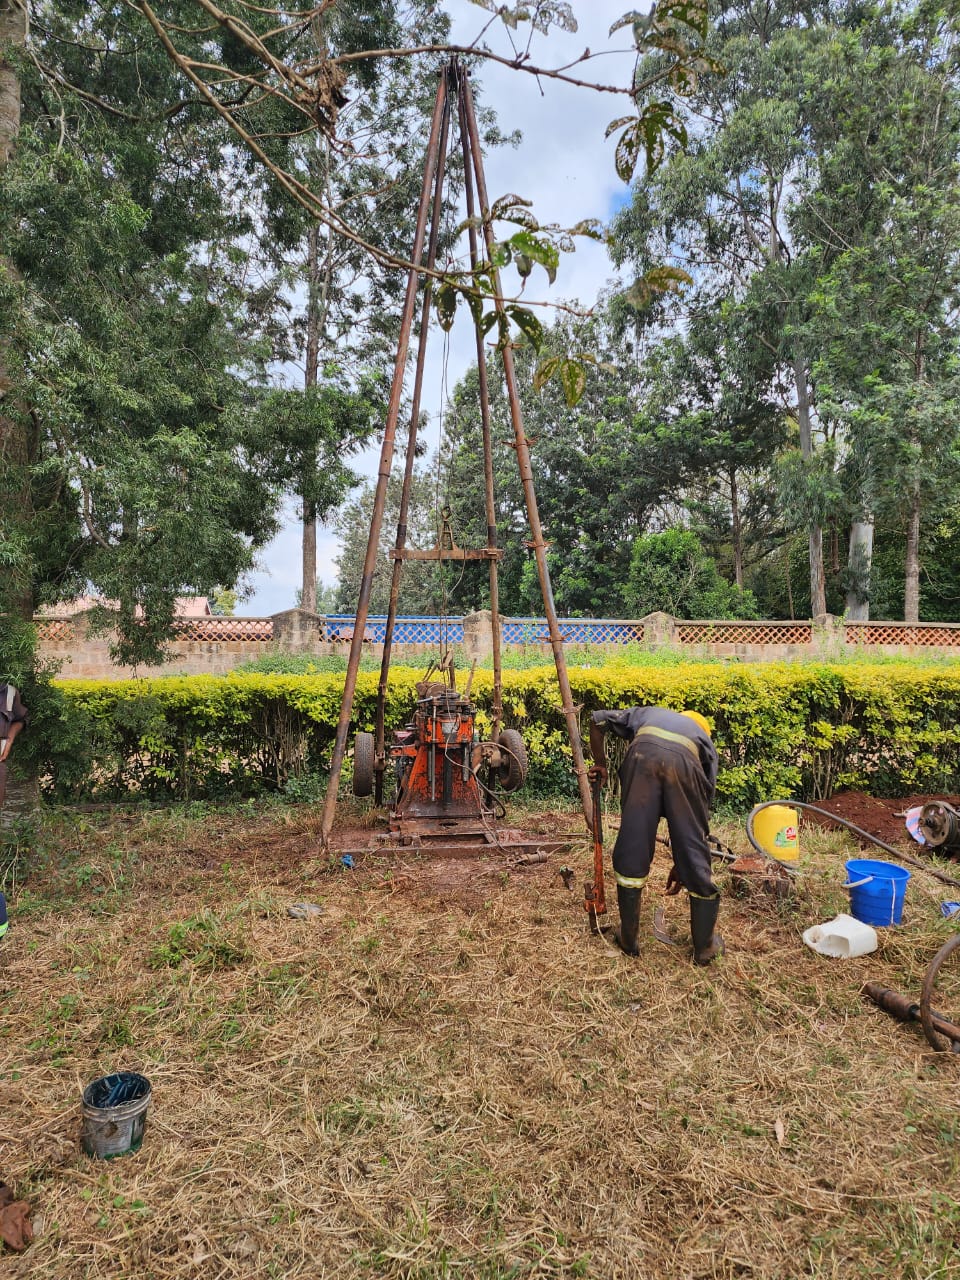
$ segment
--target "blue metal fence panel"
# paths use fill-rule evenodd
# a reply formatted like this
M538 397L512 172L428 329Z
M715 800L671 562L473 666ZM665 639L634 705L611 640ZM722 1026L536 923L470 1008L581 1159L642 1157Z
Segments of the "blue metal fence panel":
M567 643L584 644L594 643L626 644L643 640L643 626L640 622L611 619L574 619L558 619L562 639ZM463 618L417 617L397 617L394 626L394 644L414 644L462 643L463 639ZM550 643L547 620L541 618L507 618L502 624L502 642L514 645ZM355 623L354 615L326 615L326 635L331 640L348 641L352 639ZM386 615L368 616L364 638L371 643L384 643L386 628Z
M395 618L393 639L395 644L432 643L461 643L464 639L462 618L418 617L399 617ZM326 635L329 640L352 640L355 624L355 615L326 615ZM367 618L364 639L373 643L385 643L387 615L371 615Z

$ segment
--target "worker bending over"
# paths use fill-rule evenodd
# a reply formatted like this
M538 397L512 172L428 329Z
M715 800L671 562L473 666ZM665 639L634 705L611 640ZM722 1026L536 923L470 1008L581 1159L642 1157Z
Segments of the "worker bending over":
M682 885L688 891L695 965L707 965L724 950L721 936L714 931L719 911L719 893L712 879L711 857L707 841L711 805L714 799L718 759L705 718L695 712L677 712L663 707L651 706L593 712L590 727L590 746L595 764L588 776L607 781L605 735L608 731L631 743L619 772L621 795L621 826L612 852L621 925L616 942L626 954L637 955L641 896L653 859L658 824L662 815L667 819L673 860L666 892L674 895Z

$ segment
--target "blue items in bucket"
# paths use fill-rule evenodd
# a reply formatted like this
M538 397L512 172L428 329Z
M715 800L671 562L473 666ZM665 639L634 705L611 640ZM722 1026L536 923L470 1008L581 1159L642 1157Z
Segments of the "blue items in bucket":
M911 873L898 865L876 860L855 859L846 862L847 882L844 887L849 890L851 914L859 921L873 926L886 927L901 924L906 885Z
M125 1071L99 1078L85 1088L82 1097L82 1145L87 1154L99 1159L108 1159L136 1152L142 1144L151 1096L151 1087L148 1079L138 1073Z

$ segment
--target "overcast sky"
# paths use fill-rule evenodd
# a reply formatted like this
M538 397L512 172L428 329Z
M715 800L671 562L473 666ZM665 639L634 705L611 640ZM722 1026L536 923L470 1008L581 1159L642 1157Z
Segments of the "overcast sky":
M517 148L500 147L484 157L489 198L515 192L533 201L533 211L542 222L570 226L587 217L608 221L629 195L614 171L614 138L604 141L605 128L612 119L628 113L629 103L624 97L561 84L487 63L477 73L484 101L496 107L505 132L519 127L523 138ZM608 37L610 25L630 7L622 0L572 0L580 30L572 35L554 29L548 38L536 36L531 46L531 62L557 68L584 53L613 50L570 72L578 78L613 84L628 84L632 61L627 30ZM294 502L287 504L283 530L260 555L260 569L249 577L250 593L238 606L237 613L262 617L295 606L301 577L300 527ZM574 255L564 255L552 290L538 267L528 285L528 298L592 302L613 272L603 245L583 238ZM435 447L443 398L443 334L437 327L430 339L424 377L423 408L432 416L427 445ZM476 359L473 329L464 315L451 331L447 375L448 392ZM453 43L468 44L475 40L492 15L468 0L447 0L445 6L453 20ZM318 575L326 585L336 582L337 540L329 530L318 531ZM494 21L484 37L491 50L513 57L508 34L499 21ZM380 442L363 459L360 470L375 476ZM530 27L526 23L511 35L519 49L526 45ZM394 468L403 466L402 453L397 451ZM397 437L406 436L403 422Z

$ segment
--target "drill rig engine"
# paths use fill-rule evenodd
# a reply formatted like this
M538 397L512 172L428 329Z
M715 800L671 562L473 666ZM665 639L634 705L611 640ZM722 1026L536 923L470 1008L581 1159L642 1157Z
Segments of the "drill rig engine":
M498 804L494 784L509 792L518 789L526 779L528 764L526 750L520 733L512 729L503 730L496 741L480 741L476 728L477 708L467 695L440 681L423 680L417 686L417 704L413 720L395 732L389 751L396 783L396 796L390 815L390 830L403 837L430 835L432 824L437 824L445 836L483 836L488 830ZM353 790L356 796L369 796L373 789L375 765L374 734L362 732L355 736Z

